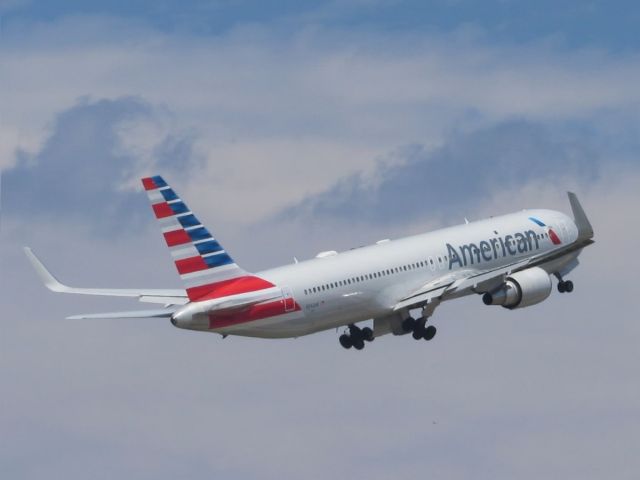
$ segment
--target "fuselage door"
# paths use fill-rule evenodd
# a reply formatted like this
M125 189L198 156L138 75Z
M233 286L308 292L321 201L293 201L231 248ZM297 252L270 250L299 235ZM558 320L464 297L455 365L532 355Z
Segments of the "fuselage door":
M294 300L291 288L287 286L283 287L282 288L283 300L284 304L285 312L291 312L295 310L295 300Z

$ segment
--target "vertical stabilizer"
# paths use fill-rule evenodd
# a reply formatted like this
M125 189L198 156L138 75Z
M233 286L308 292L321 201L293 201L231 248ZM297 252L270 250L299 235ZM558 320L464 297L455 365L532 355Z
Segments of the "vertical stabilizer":
M586 215L575 193L568 191L568 195L574 218L574 221L578 229L578 240L584 240L593 238L594 234L593 228Z
M211 234L161 176L142 178L142 183L148 195L156 218L160 224L166 244L169 248L178 272L185 284L188 297L191 301L247 292L273 287L271 283L249 274L239 267L223 247Z

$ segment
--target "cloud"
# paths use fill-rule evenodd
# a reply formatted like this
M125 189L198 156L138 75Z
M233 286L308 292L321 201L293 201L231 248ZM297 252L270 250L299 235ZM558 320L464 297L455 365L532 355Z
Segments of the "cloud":
M5 215L39 221L44 218L58 224L81 223L100 231L117 232L139 219L130 207L145 201L138 184L141 173L151 173L157 168L180 178L197 163L192 149L193 137L159 130L158 124L162 119L160 112L142 99L134 97L122 97L115 99L91 100L87 98L81 100L74 106L56 116L49 135L36 153L18 152L18 164L4 174L3 206ZM135 178L135 193L125 188ZM147 135L142 135L141 130L151 125Z
M215 38L162 34L147 27L92 17L8 29L3 38L3 124L13 145L3 181L4 208L13 212L3 226L0 254L0 303L4 306L0 340L3 407L0 411L0 462L13 478L212 478L323 478L334 472L376 480L430 475L446 478L538 478L577 473L585 480L613 472L632 479L638 463L637 313L632 253L640 240L633 210L638 198L637 142L638 64L634 55L556 49L553 45L491 45L454 36L303 29L291 35L244 27ZM554 295L541 305L517 311L485 307L477 296L446 303L435 312L439 335L430 343L392 337L380 338L359 355L339 349L334 331L294 340L272 341L214 336L176 330L168 322L155 320L95 322L61 320L72 313L136 309L132 302L55 295L44 290L18 248L28 240L63 281L91 286L172 287L180 284L155 224L129 235L90 235L82 226L152 217L136 179L144 170L161 167L177 178L179 190L249 271L291 261L291 255L398 236L449 222L470 212L482 216L538 205L567 210L564 186L575 186L596 230L596 244L584 252L572 295ZM452 216L432 218L436 209Z
M576 122L599 130L602 118L611 118L614 125L638 125L640 67L634 54L612 55L605 50L563 48L550 42L499 45L459 33L381 32L364 29L349 30L306 24L294 30L273 30L259 26L239 26L221 35L204 36L159 31L139 22L85 15L26 25L8 24L2 43L4 89L0 93L6 122L0 126L5 166L14 165L16 151L38 149L46 141L48 124L85 94L97 99L135 96L171 112L177 130L185 133L185 143L174 141L178 156L193 148L207 161L187 193L205 197L203 204L228 204L228 210L220 213L222 221L251 223L331 187L339 180L359 172L374 173L379 159L402 162L402 155L388 155L403 145L421 145L427 153L448 141L454 132L483 131L517 118L526 122L557 125Z
M444 219L452 214L472 214L479 199L486 198L496 191L511 190L535 180L549 182L561 190L571 188L578 183L591 182L607 167L618 164L625 160L608 157L598 145L597 139L578 128L518 120L511 120L477 131L452 134L442 146L431 150L419 145L403 147L392 154L400 159L383 165L371 175L356 174L342 180L323 193L313 196L285 211L280 217L300 216L306 219L322 217L373 224L404 224L419 218Z

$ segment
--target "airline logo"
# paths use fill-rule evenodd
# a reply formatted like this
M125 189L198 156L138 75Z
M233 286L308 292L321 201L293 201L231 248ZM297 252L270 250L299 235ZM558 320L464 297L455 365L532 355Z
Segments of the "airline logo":
M534 217L529 217L529 221L530 220L538 225L547 229L547 234L548 232L549 237L554 245L559 245L562 243L560 239L553 229L549 227L544 223L540 220Z
M533 229L503 236L498 236L494 238L488 238L476 243L469 243L455 247L448 243L446 244L449 262L449 271L456 265L461 268L467 266L491 261L500 257L515 256L532 251L539 250L540 246L538 235ZM562 243L559 237L553 229L534 216L528 219L541 227L545 228L549 238L554 245L559 245Z
M470 243L458 246L457 248L448 243L446 244L449 262L449 271L456 264L460 267L491 261L501 257L513 256L540 249L539 240L536 234L532 229L527 231L484 239L477 243Z
M165 241L170 250L177 270L187 287L186 291L190 300L201 300L248 292L273 287L271 283L257 277L249 275L239 267L225 250L161 176L142 178L142 183L149 197L156 219L160 222Z

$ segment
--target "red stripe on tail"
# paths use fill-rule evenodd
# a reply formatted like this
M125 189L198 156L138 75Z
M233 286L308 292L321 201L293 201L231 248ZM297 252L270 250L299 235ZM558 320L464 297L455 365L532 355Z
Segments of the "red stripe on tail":
M204 270L209 268L204 259L200 256L193 257L177 260L175 262L178 271L181 275L198 271Z
M164 237L167 244L167 246L171 247L191 242L191 239L188 233L183 229L175 230L164 233Z
M165 202L161 202L163 203L153 204L152 207L155 215L157 219L165 218L174 215L174 213L170 206Z
M153 179L150 177L146 177L148 178L144 178L141 180L144 188L148 191L149 190L153 190L158 188L155 183Z

